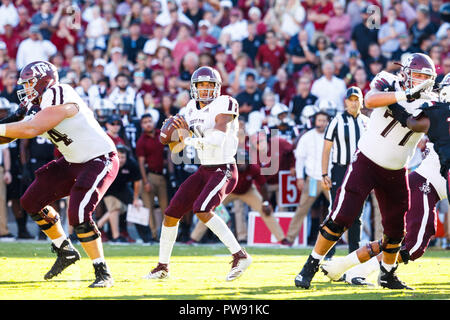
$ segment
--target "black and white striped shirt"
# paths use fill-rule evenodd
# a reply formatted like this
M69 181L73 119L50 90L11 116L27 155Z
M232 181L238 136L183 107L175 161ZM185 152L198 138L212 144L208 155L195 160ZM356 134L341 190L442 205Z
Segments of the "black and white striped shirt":
M333 142L332 155L332 164L347 165L351 162L353 153L356 151L358 142L361 136L365 132L369 118L361 113L355 118L346 111L345 111L336 115L329 124L326 130L324 139Z

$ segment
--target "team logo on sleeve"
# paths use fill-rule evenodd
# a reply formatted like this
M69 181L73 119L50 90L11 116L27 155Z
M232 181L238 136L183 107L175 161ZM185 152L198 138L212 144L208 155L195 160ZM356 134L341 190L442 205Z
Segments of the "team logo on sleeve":
M428 183L424 183L420 188L419 186L419 190L423 192L425 194L429 194L431 191L431 189Z

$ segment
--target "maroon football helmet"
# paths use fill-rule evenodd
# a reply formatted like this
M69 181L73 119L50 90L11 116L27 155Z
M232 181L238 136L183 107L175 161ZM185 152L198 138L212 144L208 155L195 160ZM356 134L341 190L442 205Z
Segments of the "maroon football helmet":
M205 102L209 102L217 98L220 94L221 86L222 82L221 77L218 71L210 67L206 66L203 66L194 71L191 78L191 97L197 101ZM201 91L208 91L206 98L201 96L196 84L200 82L212 82L215 84L214 89L201 89Z
M413 73L418 74L424 74L434 81L437 75L434 63L429 56L421 53L413 53L408 56L402 64L402 71L406 88L413 88L413 80L418 83L425 81L425 79L420 79L413 77Z
M23 85L24 89L18 90L17 94L20 101L26 101L39 104L38 98L40 98L46 89L55 84L58 83L59 79L57 68L52 64L48 62L44 61L36 61L29 64L22 69L20 73L20 76L17 82L19 85Z

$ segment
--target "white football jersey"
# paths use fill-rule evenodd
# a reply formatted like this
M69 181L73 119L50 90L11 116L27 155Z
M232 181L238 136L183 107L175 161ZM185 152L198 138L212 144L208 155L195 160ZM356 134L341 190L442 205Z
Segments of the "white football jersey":
M238 145L238 135L239 125L238 121L239 109L237 101L233 98L227 95L223 95L218 97L204 107L200 109L195 100L191 99L183 110L183 114L189 126L190 130L194 133L195 137L205 137L214 130L215 124L215 119L218 114L230 114L235 116L233 120L227 124L225 142L221 151L214 147L206 145L201 149L197 149L197 153L202 165L210 165L234 163Z
M447 185L445 180L440 173L440 167L441 169L439 158L433 147L433 143L427 142L425 151L427 154L426 156L419 166L415 171L430 182L436 190L441 200L446 199L447 197L446 187Z
M424 134L411 131L408 127L402 127L400 123L393 118L391 113L387 106L375 108L371 113L367 130L361 137L358 144L358 147L364 155L383 168L390 170L397 170L405 167L414 153L417 144ZM385 80L390 84L396 81L395 87L396 91L400 91L404 90L399 86L400 78L383 70L373 79L370 85L371 89L375 88L377 81ZM410 103L403 101L398 103L410 113L415 115L419 107L428 100L418 99Z
M81 98L70 85L64 84L56 84L46 90L42 96L42 100L40 106L41 110L51 106L69 103L76 103L79 107L79 111L75 116L65 119L52 129L41 135L50 140L57 148L68 162L75 163L83 163L88 161L101 155L107 154L116 150L114 143L101 127L95 118L93 113Z

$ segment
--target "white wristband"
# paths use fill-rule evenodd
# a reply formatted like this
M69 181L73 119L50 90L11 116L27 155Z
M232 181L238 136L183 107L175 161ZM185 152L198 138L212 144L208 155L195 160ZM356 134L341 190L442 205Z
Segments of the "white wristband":
M5 136L6 132L6 125L4 124L0 124L0 136Z
M403 91L396 91L395 93L395 97L397 101L398 102L405 101L407 100L406 93Z

